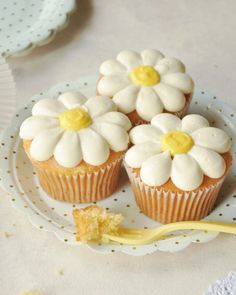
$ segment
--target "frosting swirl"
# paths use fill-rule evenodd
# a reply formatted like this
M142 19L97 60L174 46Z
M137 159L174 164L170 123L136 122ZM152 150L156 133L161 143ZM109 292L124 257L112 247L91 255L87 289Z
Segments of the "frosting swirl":
M131 71L131 72L130 76L132 81L137 84L143 86L152 86L158 84L160 81L160 76L157 70L155 70L155 68L151 66L140 66L135 68Z
M169 132L162 136L160 142L161 140L161 146L163 151L169 151L172 156L177 155L175 154L180 154L188 152L192 147L194 143L192 137L186 133L181 131L169 131Z
M76 108L68 110L67 110L60 114L59 116L60 126L61 128L66 130L77 131L83 128L87 128L88 127L92 124L92 120L90 116L86 110L81 108Z

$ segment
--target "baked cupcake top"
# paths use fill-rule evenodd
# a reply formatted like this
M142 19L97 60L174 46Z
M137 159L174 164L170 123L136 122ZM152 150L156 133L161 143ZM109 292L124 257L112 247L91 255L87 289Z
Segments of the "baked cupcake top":
M169 112L176 112L180 111L184 108L186 101L185 94L189 94L193 92L194 84L190 76L185 73L185 67L183 63L176 58L166 57L159 51L152 49L145 49L140 54L134 51L126 50L119 53L116 58L107 60L101 64L100 69L101 78L98 83L97 88L99 94L113 97L113 101L117 104L119 110L126 114L130 113L136 110L139 116L144 120L149 121L157 114L161 113L165 110Z
M181 190L190 191L198 188L202 184L204 175L213 178L219 178L224 175L226 168L226 164L224 158L219 154L228 152L231 147L231 139L223 130L213 127L209 127L209 122L202 116L195 114L185 116L182 120L174 115L165 113L157 115L153 118L150 125L141 125L133 128L130 132L130 137L131 141L134 145L126 152L125 160L128 165L133 168L140 168L140 176L143 182L150 186L161 186L171 179L175 186Z
M109 157L110 149L116 152L126 150L129 142L129 137L127 131L131 128L131 124L128 118L123 114L116 111L116 106L109 98L101 96L93 96L88 99L79 92L65 92L58 97L58 99L46 98L39 101L35 104L32 110L32 116L26 119L22 124L20 128L20 137L26 140L32 140L30 147L30 154L33 159L40 161L45 161L53 156L60 166L71 168L76 166L83 160L87 163L96 166L100 165L106 162Z

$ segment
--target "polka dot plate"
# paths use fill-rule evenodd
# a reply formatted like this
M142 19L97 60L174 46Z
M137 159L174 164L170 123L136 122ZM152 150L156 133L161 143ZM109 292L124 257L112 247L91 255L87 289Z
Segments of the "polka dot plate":
M70 14L74 11L76 0L26 0L0 0L0 51L3 56L15 56L25 54L27 53L36 46L42 45L48 43L53 37L57 31L65 27L68 21Z
M9 66L4 58L0 56L0 107L1 105L0 112L0 135L2 131L2 130L7 127L11 119L12 115L15 111L16 102L16 98L15 83L13 75L11 70Z
M9 199L13 206L26 214L31 223L40 230L52 231L62 242L77 246L81 244L75 240L75 229L72 217L72 209L86 206L89 204L84 205L64 203L52 199L41 189L35 172L32 167L23 150L21 142L18 135L19 127L24 119L31 115L31 109L34 103L44 97L51 97L55 98L61 93L70 90L78 90L89 96L95 94L96 76L80 78L76 81L60 84L31 98L28 104L18 111L14 116L10 126L4 133L1 144L0 155L1 179L0 183L5 190L9 193ZM111 253L120 251L132 255L142 255L149 254L157 250L164 251L174 252L182 250L192 243L203 243L208 242L216 237L217 233L213 232L193 231L180 231L175 233L167 239L136 247L117 244L98 244L92 243L87 246L92 249L104 253ZM190 110L191 113L198 113L203 115L208 118L212 125L225 129L231 135L233 142L233 148L232 152L235 157L236 153L236 146L235 142L236 138L236 113L216 97L198 89L196 89ZM125 219L124 225L130 227L155 227L160 225L160 224L148 218L140 212L135 202L125 171L122 171L122 175L118 189L113 195L105 200L98 202L98 204L113 211L122 213ZM218 203L213 211L206 219L211 220L217 220L227 222L236 223L236 163L234 159L232 168L219 195Z

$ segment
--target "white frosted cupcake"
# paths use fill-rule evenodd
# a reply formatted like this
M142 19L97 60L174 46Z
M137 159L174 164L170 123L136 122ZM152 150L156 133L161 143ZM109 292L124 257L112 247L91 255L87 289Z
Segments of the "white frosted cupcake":
M125 164L127 172L131 182L132 188L138 204L143 213L156 220L165 223L186 220L199 220L209 214L214 204L223 182L231 165L232 159L230 151L231 145L231 139L223 130L209 126L208 121L203 117L199 115L193 114L185 116L182 120L171 114L159 114L153 118L150 125L142 125L134 127L130 132L130 137L131 141L134 145L128 150L125 156Z
M67 92L62 94L56 99L46 98L41 100L35 104L32 110L32 116L26 119L22 124L20 130L20 136L23 140L24 148L37 172L41 184L44 190L51 196L56 199L71 202L90 202L102 199L113 193L117 186L123 155L128 146L129 138L127 131L131 128L131 124L128 118L123 114L116 111L116 106L108 97L96 96L86 99L80 92Z
M145 49L140 54L134 51L129 50L125 50L119 53L116 58L107 60L100 65L100 78L97 85L97 90L98 94L111 97L118 107L118 109L129 117L133 125L135 125L149 122L157 114L165 112L172 113L180 117L182 117L187 111L193 94L194 84L190 76L185 73L185 67L183 63L176 58L166 57L158 50L150 49Z

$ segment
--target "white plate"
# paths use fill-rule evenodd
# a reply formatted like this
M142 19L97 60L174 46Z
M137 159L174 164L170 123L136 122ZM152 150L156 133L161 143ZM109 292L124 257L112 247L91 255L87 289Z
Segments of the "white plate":
M202 295L227 295L225 294L231 295L235 295L236 293L236 273L234 270L227 275L219 279L210 286L207 292L206 292Z
M10 121L12 116L15 111L16 99L15 84L11 69L10 70L9 66L6 61L5 58L0 57L0 135L4 128L6 128Z
M77 81L59 84L47 91L41 93L33 97L28 104L16 113L9 128L5 132L2 140L0 154L1 180L1 184L10 195L9 198L13 206L26 214L33 225L40 229L53 232L58 238L66 243L79 246L79 243L75 241L75 229L72 218L72 210L76 207L83 207L88 205L79 205L60 202L52 199L40 188L39 184L31 165L24 152L18 134L19 127L21 123L26 117L30 116L32 105L38 100L44 97L56 97L62 92L70 90L79 90L88 95L93 95L95 91L96 77L84 77ZM151 253L157 250L174 252L182 250L192 242L201 243L210 241L216 237L218 233L195 231L188 231L181 234L177 233L170 238L147 245L132 247L132 246L104 244L90 244L87 246L99 252L108 253L121 251L131 255L143 255ZM226 130L232 136L234 145L233 154L236 155L236 147L235 143L236 135L236 113L231 109L215 97L211 96L203 91L197 90L193 99L190 112L198 113L207 117L211 123ZM124 225L131 227L151 227L158 226L159 224L140 213L133 197L132 192L125 173L123 172L118 190L108 199L98 202L98 204L115 212L120 212L124 215L125 219ZM224 198L214 210L206 219L215 220L230 222L236 222L236 164L234 159L232 169L226 180L219 199Z
M49 42L58 30L62 29L66 24L70 14L75 8L75 4L76 0L9 0L0 0L0 51L3 56L17 55L21 55L26 53L36 46L42 45Z

